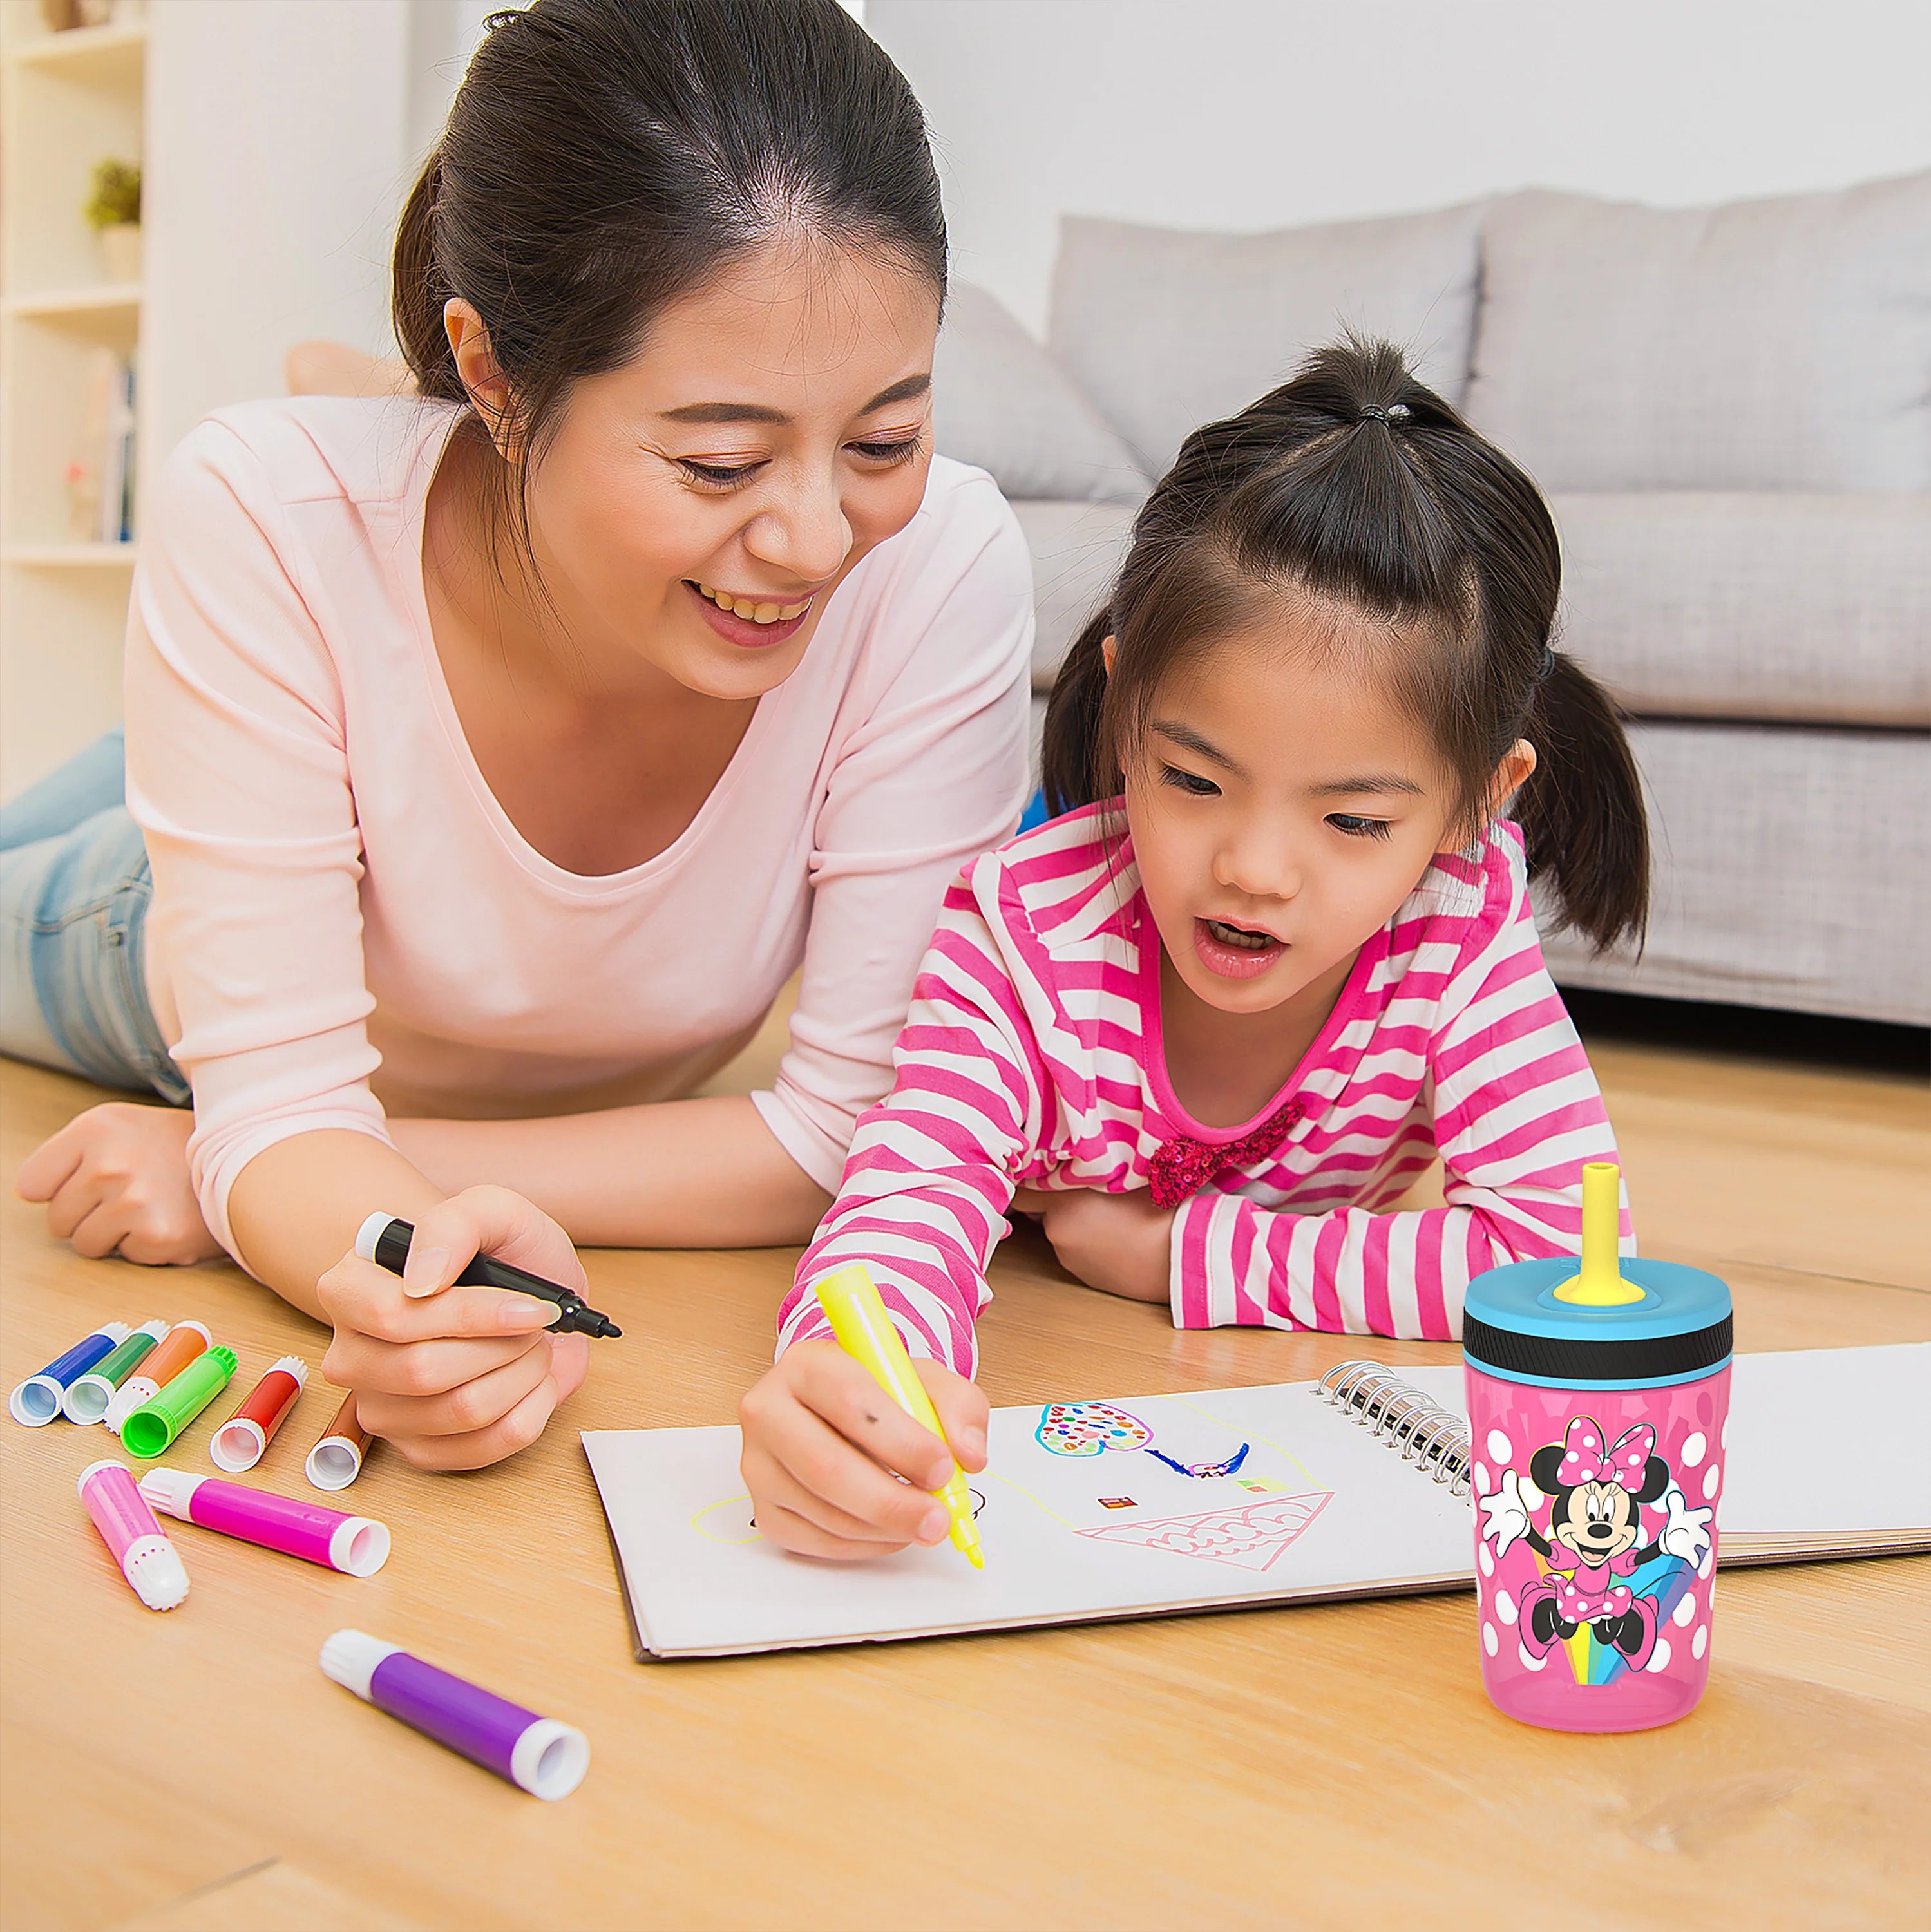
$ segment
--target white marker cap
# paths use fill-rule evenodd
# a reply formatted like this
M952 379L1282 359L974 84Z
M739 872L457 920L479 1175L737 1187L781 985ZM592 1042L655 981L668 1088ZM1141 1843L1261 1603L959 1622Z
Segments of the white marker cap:
M222 1425L209 1441L209 1454L217 1466L229 1474L239 1474L252 1468L266 1451L266 1436L259 1424L248 1418L236 1418Z
M166 1534L140 1538L129 1546L121 1560L124 1575L145 1606L155 1610L170 1610L185 1600L189 1592L189 1580L180 1556Z
M325 1641L320 1655L320 1668L332 1680L367 1702L371 1697L373 1673L387 1658L397 1653L402 1647L382 1641L353 1628L337 1631Z
M582 1732L556 1719L540 1719L522 1731L512 1749L511 1775L515 1784L540 1798L553 1801L566 1796L578 1786L587 1770L590 1754L587 1740Z
M329 1564L339 1572L363 1579L374 1575L384 1566L392 1551L392 1536L386 1526L374 1520L353 1516L344 1518L332 1532L329 1546Z
M339 1491L353 1484L359 1474L362 1461L362 1452L354 1442L341 1436L329 1436L315 1443L304 1465L307 1478L314 1486L327 1492Z
M354 1251L359 1258L371 1262L374 1261L377 1244L383 1232L395 1217L389 1213L379 1211L369 1215L360 1226L354 1244Z
M191 1520L189 1513L191 1498L196 1490L208 1478L164 1465L145 1470L138 1480L137 1487L150 1508L180 1520Z

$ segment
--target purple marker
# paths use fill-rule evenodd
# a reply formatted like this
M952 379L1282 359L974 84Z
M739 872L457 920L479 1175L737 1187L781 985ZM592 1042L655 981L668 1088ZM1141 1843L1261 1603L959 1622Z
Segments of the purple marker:
M556 1720L544 1718L359 1630L340 1630L325 1642L320 1654L320 1667L332 1680L417 1730L541 1798L559 1799L577 1788L587 1767L590 1747L582 1732Z

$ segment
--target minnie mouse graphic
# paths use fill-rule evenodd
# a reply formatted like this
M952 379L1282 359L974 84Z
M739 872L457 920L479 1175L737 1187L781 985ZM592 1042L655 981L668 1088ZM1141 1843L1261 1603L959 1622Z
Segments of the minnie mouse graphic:
M1632 1426L1609 1447L1600 1424L1585 1415L1569 1421L1562 1442L1539 1449L1530 1461L1530 1479L1551 1500L1548 1537L1533 1528L1518 1474L1506 1469L1495 1491L1478 1499L1487 1520L1481 1529L1500 1557L1520 1538L1543 1558L1549 1571L1522 1592L1521 1642L1538 1658L1587 1623L1600 1642L1620 1651L1632 1670L1642 1669L1654 1649L1660 1611L1653 1596L1638 1596L1623 1581L1659 1554L1695 1564L1709 1546L1710 1508L1689 1508L1664 1460L1653 1454L1656 1432L1647 1423ZM1642 1505L1661 1506L1667 1520L1656 1540L1640 1549Z

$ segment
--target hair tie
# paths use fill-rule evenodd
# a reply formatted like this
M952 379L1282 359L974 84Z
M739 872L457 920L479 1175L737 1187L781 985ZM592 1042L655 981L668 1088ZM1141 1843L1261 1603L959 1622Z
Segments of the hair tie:
M1556 654L1551 645L1545 644L1536 675L1536 680L1538 683L1546 680L1554 672L1556 664Z
M1376 405L1363 406L1359 412L1359 422L1376 421L1392 427L1410 417L1412 412L1408 405L1398 402L1385 407Z

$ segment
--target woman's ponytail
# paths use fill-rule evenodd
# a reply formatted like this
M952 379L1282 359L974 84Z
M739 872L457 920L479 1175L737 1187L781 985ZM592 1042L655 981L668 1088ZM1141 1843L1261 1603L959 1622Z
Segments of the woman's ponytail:
M1637 768L1618 712L1604 689L1569 656L1557 653L1530 700L1525 732L1539 755L1536 768L1515 798L1510 814L1523 832L1530 876L1542 876L1555 890L1561 922L1587 935L1600 952L1626 938L1640 947L1647 926L1650 862L1646 815Z
M434 248L435 211L441 180L442 162L440 150L431 152L407 201L398 223L392 265L392 322L397 341L422 396L460 404L467 399L446 332L443 310L453 292L436 262Z
M1118 773L1107 771L1101 727L1108 680L1104 645L1112 629L1110 614L1104 608L1089 621L1068 652L1060 669L1048 703L1044 728L1042 761L1043 788L1048 811L1054 815L1111 796L1119 789Z

